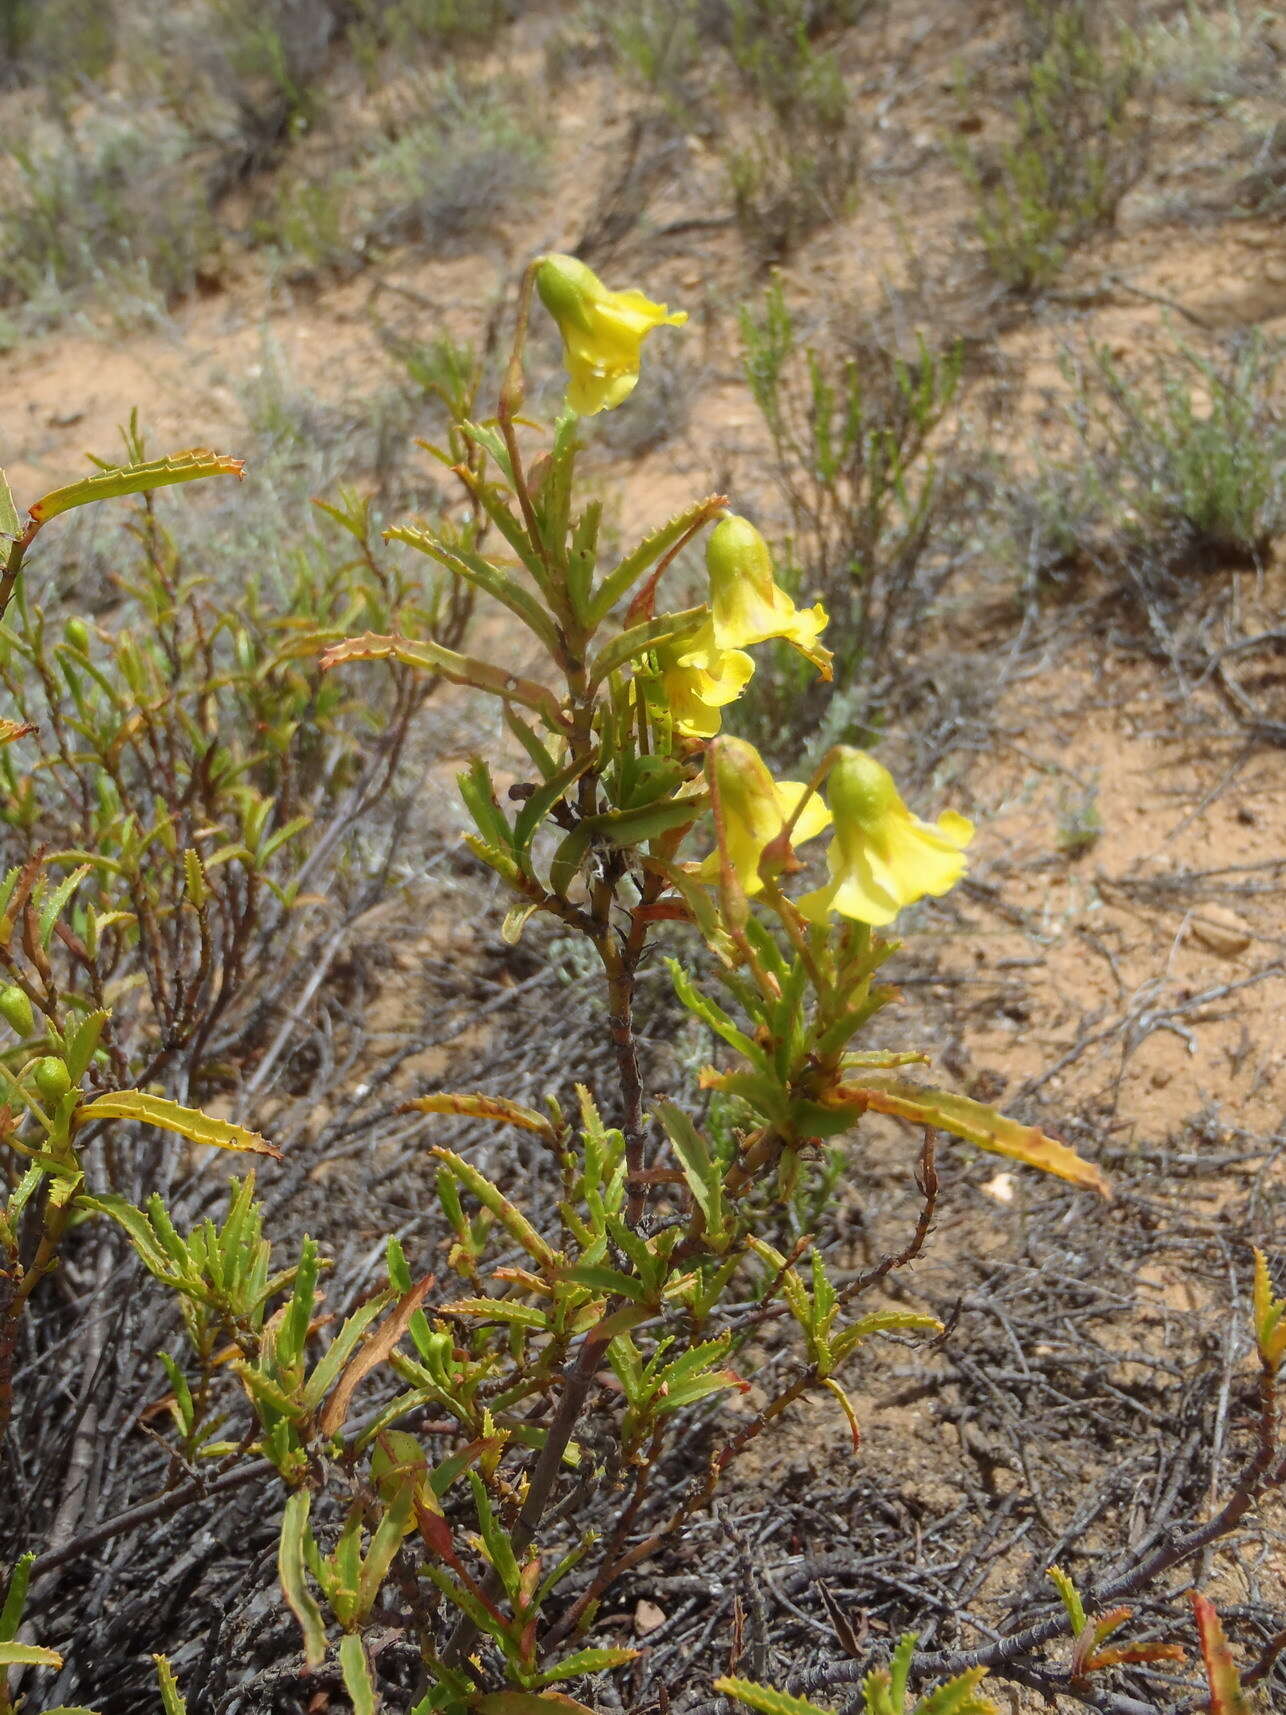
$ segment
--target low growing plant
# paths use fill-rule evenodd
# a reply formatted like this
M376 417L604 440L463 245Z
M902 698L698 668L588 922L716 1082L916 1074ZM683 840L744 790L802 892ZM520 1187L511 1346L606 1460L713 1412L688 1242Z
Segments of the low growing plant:
M936 590L927 557L942 498L931 440L955 397L962 367L962 346L936 354L922 342L914 360L901 358L873 339L846 347L834 338L805 341L779 281L773 283L759 306L744 306L740 316L746 379L772 439L774 478L788 509L789 531L782 556L792 575L820 594L830 615L836 675L846 694L841 719L850 731L869 730L878 723L888 669L908 628L922 617ZM763 698L763 725L797 744L828 718L815 686L810 687L798 666L781 651Z
M1113 225L1121 198L1143 172L1147 160L1148 116L1142 100L1145 81L1139 42L1124 26L1107 19L1094 0L1030 0L1026 14L1035 31L1034 52L1025 71L1025 85L1015 102L1016 136L992 156L955 139L953 156L976 203L975 222L991 269L1005 285L1019 292L1039 291L1055 281L1072 249L1096 231Z
M175 1217L158 1175L137 1188L117 1169L139 1132L272 1158L266 1138L159 1092L111 1053L114 996L60 986L49 950L95 970L94 944L134 934L149 909L190 945L204 945L213 871L263 860L267 816L254 805L226 845L202 825L121 823L169 853L184 886L155 904L115 857L34 851L0 886L6 1202L0 1408L11 1410L15 1330L82 1234L117 1234L178 1314L179 1338L162 1349L172 1481L143 1511L151 1520L251 1483L281 1518L277 1573L303 1642L299 1660L273 1669L283 1690L303 1696L315 1672L360 1715L387 1707L428 1715L577 1715L595 1675L627 1667L636 1655L598 1628L605 1597L708 1507L735 1463L807 1398L833 1401L858 1447L862 1428L847 1385L869 1340L941 1334L939 1322L881 1291L927 1244L937 1207L936 1136L941 1132L1106 1195L1098 1167L1052 1136L917 1076L923 1050L862 1045L867 1026L897 998L883 974L898 945L887 932L908 904L947 893L964 875L973 827L950 809L929 823L912 814L884 766L860 749L832 747L807 780L777 780L752 745L721 732L722 711L753 684L758 646L780 639L826 679L825 606L799 607L777 580L766 542L719 494L702 497L618 556L600 541L602 502L576 490L581 418L621 406L636 386L644 337L686 320L636 291L610 292L574 258L546 255L526 271L496 417L456 423L437 455L471 502L468 532L402 522L385 533L507 613L537 667L462 652L462 640L387 629L299 639L340 682L368 665L460 683L495 701L522 764L503 791L484 755L459 777L474 858L501 879L511 903L502 933L512 944L539 915L582 944L601 973L614 1075L594 1092L574 1078L532 1107L497 1089L430 1090L405 1110L512 1129L532 1145L524 1183L506 1184L445 1142L429 1148L445 1253L432 1260L387 1237L380 1285L356 1302L323 1309L324 1257L311 1237L281 1253L250 1175L233 1183L224 1212ZM1098 1588L971 1660L943 1660L900 1643L888 1664L822 1664L797 1690L860 1682L868 1715L906 1715L911 1678L940 1682L914 1705L917 1715L984 1715L983 1676L1092 1625L1076 1675L1114 1671L1098 1604L1127 1594L1229 1531L1286 1469L1275 1417L1283 1309L1260 1257L1253 1299L1261 1401L1256 1452L1220 1512L1193 1537L1167 1539L1122 1587ZM920 1129L918 1223L903 1248L842 1279L797 1218L815 1182L834 1183L835 1147L874 1112ZM634 1010L641 966L662 944L678 1000L709 1033L717 1057L691 1088L647 1098ZM234 466L195 454L123 467L38 502L24 525L0 488L0 532L9 544L0 607L14 594L34 534L63 508ZM569 376L567 403L551 428L523 419L525 334L537 293L561 331ZM138 1507L11 1573L0 1642L14 1664L40 1666L42 1645L10 1642L39 1575L138 1523ZM707 599L676 610L664 592L678 553L705 541ZM739 1415L722 1410L772 1330L791 1353ZM729 1679L717 1687L775 1715L807 1715L798 1698ZM169 689L142 679L120 742L147 725ZM124 882L116 913L76 916L79 887ZM823 871L806 877L797 849L829 832ZM166 1715L184 1709L175 1674L158 1663ZM88 785L110 784L113 756L89 751ZM83 676L84 641L74 634L66 667ZM1207 1619L1207 1657L1233 1686ZM22 744L28 723L10 721L0 742ZM1158 1659L1146 1642L1116 1662Z

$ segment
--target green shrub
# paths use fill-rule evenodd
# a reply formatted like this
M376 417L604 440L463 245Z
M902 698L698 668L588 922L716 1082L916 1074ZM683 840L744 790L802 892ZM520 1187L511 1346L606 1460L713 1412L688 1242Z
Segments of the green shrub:
M936 354L922 342L915 359L902 359L873 337L842 343L833 337L805 340L777 282L758 306L741 310L745 374L773 442L771 474L786 504L790 530L782 555L794 593L823 598L832 621L827 640L836 658L837 681L851 691L833 699L844 733L828 724L822 731L832 737L867 731L878 721L885 673L909 629L922 617L935 589L927 571L931 536L942 496L930 442L955 396L964 355L961 346ZM790 744L810 734L819 718L819 703L784 652L775 664L777 679L766 695L765 732L777 732Z
M1104 525L1125 537L1159 546L1166 559L1224 559L1252 563L1261 561L1286 528L1286 425L1278 381L1283 362L1283 343L1256 331L1229 340L1210 358L1177 339L1130 375L1106 347L1090 346L1087 363L1069 371L1077 385L1071 411L1080 446L1078 466Z
M174 128L140 129L129 119L98 115L80 132L61 125L49 143L18 147L9 155L17 192L0 213L0 302L12 305L76 294L130 276L165 301L189 291L200 273L214 265L222 241L187 134Z
M1146 166L1150 124L1142 103L1144 72L1138 39L1123 27L1108 24L1094 0L1059 0L1051 6L1028 0L1031 55L1016 104L1017 135L996 154L980 152L955 138L951 150L976 203L975 221L992 271L1008 286L1020 292L1038 291L1056 279L1072 249L1098 230L1113 225L1119 202Z

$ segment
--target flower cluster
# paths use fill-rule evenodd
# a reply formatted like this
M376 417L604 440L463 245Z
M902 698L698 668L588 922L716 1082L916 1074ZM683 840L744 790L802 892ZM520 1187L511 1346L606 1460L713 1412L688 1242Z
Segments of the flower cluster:
M711 742L706 753L706 774L715 814L718 849L691 871L698 880L714 884L730 873L746 897L753 897L793 866L793 848L833 825L834 835L827 853L828 883L796 900L795 907L809 921L824 924L832 913L878 928L890 924L901 909L924 897L945 895L966 872L964 852L975 830L967 818L948 810L933 824L924 823L906 807L888 770L868 753L846 746L836 747L828 763L825 799L809 785L775 780L752 744L723 736Z
M748 900L797 866L793 848L833 825L825 885L799 897L793 908L806 920L823 924L833 914L877 928L890 924L901 909L926 895L942 896L963 876L972 824L953 811L928 824L907 809L888 770L870 754L845 746L836 747L824 766L825 786L776 781L752 744L720 734L722 710L743 694L755 671L749 648L773 639L786 640L830 680L832 656L819 639L829 619L821 603L801 609L776 580L769 546L750 520L726 512L707 538L708 604L698 628L661 644L653 653L649 701L687 739L707 742L705 768L718 848L687 871L698 883L735 887ZM569 380L566 404L577 415L592 415L622 403L638 382L643 338L655 327L685 323L686 315L653 302L637 291L610 292L585 264L569 256L549 255L536 266L536 289L562 333Z

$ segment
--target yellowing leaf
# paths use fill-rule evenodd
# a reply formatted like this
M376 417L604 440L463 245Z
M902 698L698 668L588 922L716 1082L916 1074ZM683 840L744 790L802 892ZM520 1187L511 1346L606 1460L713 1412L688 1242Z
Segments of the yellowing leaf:
M1250 1707L1241 1683L1239 1674L1228 1647L1219 1616L1212 1603L1195 1589L1190 1594L1195 1613L1210 1694L1210 1715L1250 1715Z
M1256 1247L1254 1251L1255 1269L1253 1293L1253 1312L1255 1336L1262 1361L1271 1370L1275 1371L1286 1356L1286 1300L1274 1296L1266 1255Z
M30 507L29 516L39 525L71 509L103 499L132 494L221 474L244 477L244 461L204 449L192 449L140 464L110 469L48 493Z
M1024 1163L1110 1197L1110 1187L1097 1166L1083 1159L1072 1148L1032 1126L1025 1126L970 1098L889 1078L867 1077L860 1083L842 1085L830 1100L835 1107L850 1106L857 1112L871 1110L900 1117L917 1124L937 1127L976 1146Z
M437 674L450 682L470 685L505 700L525 705L541 713L554 725L561 725L561 710L558 701L547 687L509 673L491 664L460 654L430 640L413 640L398 636L367 633L333 645L324 651L320 658L321 669L328 670L347 661L384 659L393 660Z
M17 722L4 718L0 718L0 746L6 745L26 736L33 734L38 730L36 726L29 722Z
M74 1123L80 1127L95 1120L117 1118L153 1125L197 1143L235 1151L260 1153L281 1160L281 1152L259 1134L234 1123L217 1119L199 1110L188 1108L170 1100L138 1091L120 1091L106 1093L78 1106Z
M437 1092L423 1097L412 1099L401 1106L400 1112L416 1111L456 1115L512 1125L552 1138L553 1128L550 1119L538 1112L506 1098L478 1092L470 1093Z

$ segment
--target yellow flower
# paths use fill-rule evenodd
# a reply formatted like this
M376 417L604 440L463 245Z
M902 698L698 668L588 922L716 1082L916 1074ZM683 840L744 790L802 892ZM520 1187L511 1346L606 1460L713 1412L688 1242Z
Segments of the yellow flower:
M742 650L721 650L715 647L712 628L708 620L691 639L676 646L660 647L657 652L665 703L678 730L695 738L711 738L718 732L722 721L719 710L739 697L754 673L754 660Z
M716 525L707 542L707 564L714 637L719 648L745 647L776 637L784 638L816 665L825 680L831 679L831 653L816 641L829 619L820 602L809 609L798 609L788 594L775 583L770 553L764 538L747 519L729 513Z
M714 739L706 753L706 772L717 807L721 844L743 893L750 898L762 891L764 882L760 872L766 851L778 839L807 789L804 783L775 781L753 745L730 735ZM792 830L792 846L817 835L830 823L831 816L821 798L814 792L803 806ZM721 852L716 850L694 869L697 880L717 886L721 876ZM770 866L778 871L785 865L785 849L770 858Z
M666 306L654 303L637 290L609 292L589 267L572 256L554 254L544 257L537 267L536 282L540 297L561 331L570 383L566 403L578 415L592 415L620 404L633 390L639 377L641 341L654 327L665 324L679 326L688 320L686 312L669 313Z
M963 851L974 834L972 822L955 812L945 812L934 825L924 823L907 809L888 770L869 754L843 746L828 779L828 795L836 833L827 854L830 883L798 900L798 909L812 921L823 922L831 911L876 927L889 924L901 909L926 895L942 896L961 878L967 866Z

